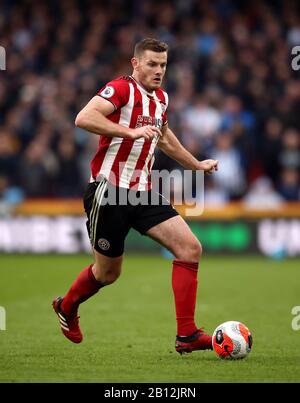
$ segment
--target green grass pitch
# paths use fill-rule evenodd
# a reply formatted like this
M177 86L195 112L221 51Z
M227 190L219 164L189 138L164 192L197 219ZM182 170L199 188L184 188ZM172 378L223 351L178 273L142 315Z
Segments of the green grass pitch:
M90 257L85 255L65 256L0 255L0 305L6 309L6 330L0 330L0 382L200 382L300 382L300 332L292 329L292 307L300 305L300 260L273 261L257 257L203 257L200 268L196 316L198 326L204 326L206 331L212 333L217 325L228 320L238 320L245 323L252 331L254 342L252 351L246 359L238 361L222 361L211 351L195 352L181 356L174 351L174 340L176 331L171 283L171 261L157 256L125 256L122 275L116 283L103 289L80 307L81 327L84 333L84 342L78 345L73 344L63 337L51 306L52 297L63 294L80 271L90 263Z

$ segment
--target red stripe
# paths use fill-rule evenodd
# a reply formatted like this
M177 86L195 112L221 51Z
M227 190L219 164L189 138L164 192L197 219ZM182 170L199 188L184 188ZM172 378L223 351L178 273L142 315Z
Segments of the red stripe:
M133 188L138 185L141 176L141 172L145 166L145 162L149 152L150 147L152 142L146 139L143 145L141 153L135 167L131 181L129 187Z
M109 148L110 144L112 140L112 137L104 136L100 136L98 149L90 164L91 168L92 177L95 179L99 173L103 163L106 154ZM106 118L108 119L115 123L119 123L121 113L121 109L118 109Z
M101 137L99 141L99 146L97 151L94 157L91 162L91 168L92 176L95 180L97 176L98 175L104 160L106 154L110 144L112 140L112 137Z
M136 82L134 81L132 81L132 83L134 87L134 102L131 117L129 128L135 128L137 123L138 113L138 109L134 106L139 102L141 106L142 104L142 95L140 91L137 86Z
M116 185L114 186L119 186L120 181L120 177L124 168L124 166L129 156L133 146L134 140L126 138L127 139L123 139L120 147L116 156L111 170L113 174L110 180ZM131 114L130 124L129 127L131 128L135 128L137 120L137 111L135 105L138 101L142 103L142 96L135 83L133 81L134 89L134 101L133 108Z
M166 101L165 96L163 90L159 89L155 91L157 98L161 101L165 103L166 103Z
M135 140L127 139L123 139L116 156L113 163L111 170L110 182L114 184L115 186L119 186L120 181L120 177L124 168L124 166L132 149L134 141Z
M149 173L148 176L147 190L150 190L151 188L151 171L150 173L151 166L154 158L154 154L148 162L147 167ZM164 93L162 89L159 89L155 91L155 93L159 101L161 101L166 104L166 101ZM165 113L163 113L162 115L162 119L163 117Z
M153 140L151 141L146 139L143 145L141 153L137 162L135 168L133 175L133 177L130 183L130 188L137 186L140 181L141 172L145 167L146 160ZM149 115L154 118L155 116L156 104L155 100L151 97L148 97L150 101L149 108Z

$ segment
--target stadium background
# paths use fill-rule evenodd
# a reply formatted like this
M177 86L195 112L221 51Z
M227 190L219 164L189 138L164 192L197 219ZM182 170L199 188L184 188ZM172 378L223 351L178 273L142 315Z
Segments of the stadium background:
M227 0L121 1L23 1L1 0L0 5L0 44L6 51L6 70L0 72L0 303L7 311L6 332L1 332L1 381L184 381L299 381L298 333L291 328L291 308L299 304L300 206L299 168L300 164L300 70L292 70L292 48L300 44L300 14L298 1L231 1ZM103 291L105 298L94 299L83 306L83 324L87 329L87 343L80 351L64 343L56 329L49 302L56 292L63 292L90 258L90 249L85 227L81 196L89 177L89 164L99 138L74 126L75 115L102 86L113 78L131 72L130 60L134 43L145 37L155 37L167 42L170 48L168 67L164 86L170 97L168 116L170 125L187 149L200 158L217 158L220 162L220 171L205 181L205 212L199 217L188 222L205 247L199 288L199 314L210 332L221 322L232 318L244 321L253 330L256 353L247 363L216 365L210 355L200 363L196 354L180 362L170 350L170 329L174 330L171 290L165 291L170 279L170 256L152 241L131 232L129 236L123 277L118 284ZM181 169L176 163L158 151L154 168ZM128 341L124 349L116 354L114 343L122 343L124 331ZM95 328L94 318L101 315L101 326ZM92 341L96 339L101 340L101 353ZM57 374L57 367L62 368L64 374ZM33 316L30 310L33 303L35 308ZM34 256L26 252L46 254ZM122 332L114 332L121 325ZM93 365L86 364L86 356ZM137 323L136 329L128 323Z
M299 116L300 98L299 72L291 68L291 48L300 43L299 12L296 2L224 1L147 1L75 2L1 1L0 43L7 51L7 70L0 73L0 183L2 240L0 249L4 251L60 251L48 235L51 225L58 226L58 232L69 225L64 218L61 226L46 219L14 220L10 222L5 219L6 215L67 214L82 215L81 195L89 178L89 163L97 145L98 137L84 132L73 124L76 114L103 85L113 78L131 72L130 60L134 43L144 37L158 37L170 45L169 63L164 86L170 96L169 123L187 149L200 158L212 157L220 160L220 172L206 180L205 199L206 210L201 220L209 220L202 228L195 226L208 252L238 252L253 251L271 255L286 254L294 256L300 253L300 230L299 215L300 120ZM181 167L158 151L154 168L170 170ZM37 238L42 245L24 244L24 234L33 231L31 240ZM16 226L21 239L14 245L11 228ZM88 248L84 239L69 252ZM155 247L143 240L137 244L145 249ZM137 237L132 233L128 248L136 244ZM291 233L292 245L286 245L287 233ZM261 216L274 219L260 222ZM68 203L57 203L60 198ZM61 250L68 252L67 246Z

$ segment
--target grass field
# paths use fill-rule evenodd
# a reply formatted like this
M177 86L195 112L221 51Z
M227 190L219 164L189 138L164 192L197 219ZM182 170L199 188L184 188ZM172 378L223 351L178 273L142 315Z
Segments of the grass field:
M197 323L211 333L217 325L227 320L238 320L247 324L253 334L254 342L252 353L243 361L221 361L212 351L198 352L181 356L174 351L175 326L173 298L170 280L171 276L171 262L160 257L146 256L126 256L122 275L116 283L103 289L80 307L81 325L85 338L81 345L74 345L64 338L59 329L57 320L50 305L54 296L63 294L76 276L91 260L85 255L65 256L1 256L0 257L0 305L6 309L6 331L0 331L0 382L7 382L300 382L300 332L292 329L292 307L300 304L300 260L276 261L252 257L203 257L199 274Z

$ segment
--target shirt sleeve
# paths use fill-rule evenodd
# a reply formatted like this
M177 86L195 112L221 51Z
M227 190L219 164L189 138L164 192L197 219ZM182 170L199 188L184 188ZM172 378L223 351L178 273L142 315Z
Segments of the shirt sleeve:
M127 103L129 99L129 83L124 80L113 80L105 85L97 94L98 95L105 99L109 101L114 105L115 109L118 109L127 104Z

